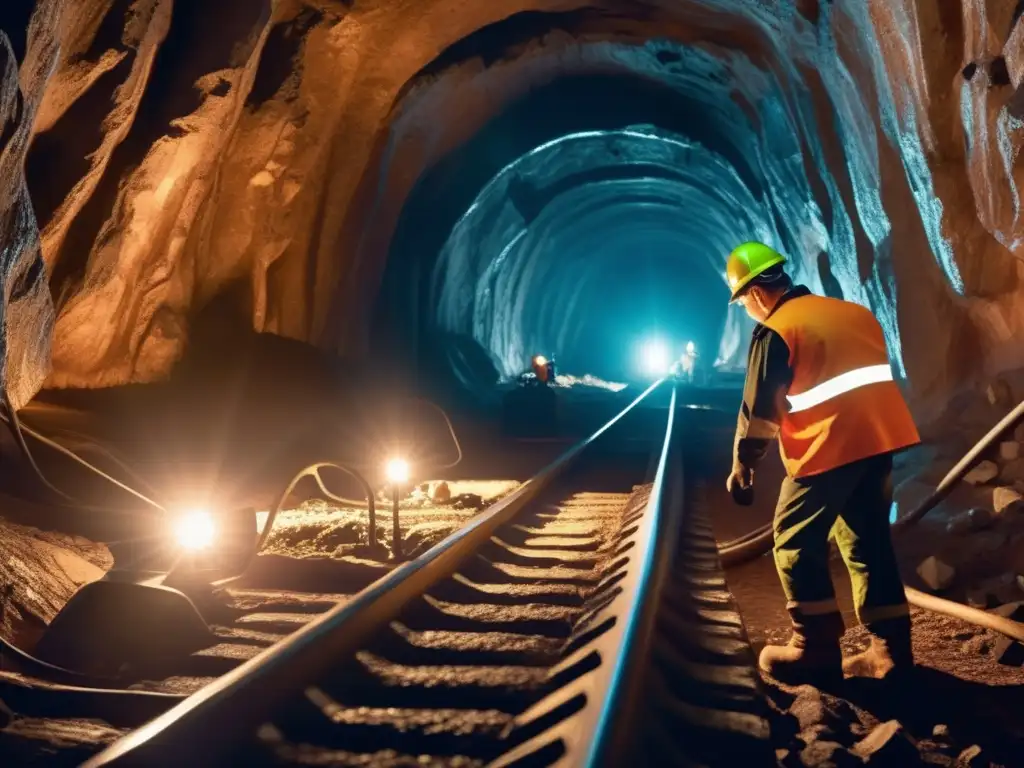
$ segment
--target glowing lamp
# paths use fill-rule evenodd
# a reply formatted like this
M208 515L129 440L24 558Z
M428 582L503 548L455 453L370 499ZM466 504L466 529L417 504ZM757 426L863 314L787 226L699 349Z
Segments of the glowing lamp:
M542 355L538 355L533 358L533 365L536 367L541 367L547 365L548 361L546 357Z
M205 510L194 510L184 514L175 521L173 530L175 539L180 547L185 550L194 552L209 548L214 542L216 527L212 516Z
M387 464L385 468L386 477L389 482L393 484L398 484L408 482L410 475L410 470L408 462L400 458L393 458Z
M640 352L640 363L642 371L647 375L657 377L665 375L671 366L671 356L667 344L659 339L650 339L643 343Z

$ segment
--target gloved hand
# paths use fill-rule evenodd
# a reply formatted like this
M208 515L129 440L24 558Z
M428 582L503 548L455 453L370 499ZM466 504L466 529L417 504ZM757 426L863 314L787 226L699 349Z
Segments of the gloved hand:
M726 482L726 487L732 498L735 503L742 506L750 506L753 502L753 483L754 471L741 465L735 464Z

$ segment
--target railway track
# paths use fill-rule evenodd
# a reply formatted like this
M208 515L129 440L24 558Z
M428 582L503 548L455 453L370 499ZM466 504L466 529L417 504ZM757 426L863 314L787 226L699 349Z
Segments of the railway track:
M87 760L84 766L244 766L711 765L773 765L752 653L720 569L708 522L686 511L674 393L662 436L648 452L618 455L613 465L602 448L616 443L616 426L650 390L607 425L443 542L356 595L302 595L232 590L234 620L217 626L218 644L151 671L155 689L193 695Z

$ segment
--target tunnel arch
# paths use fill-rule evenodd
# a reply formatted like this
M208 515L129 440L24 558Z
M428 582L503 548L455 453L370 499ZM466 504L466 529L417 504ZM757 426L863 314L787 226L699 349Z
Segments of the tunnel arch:
M391 243L382 289L376 308L374 326L379 329L409 307L409 314L404 319L405 331L389 341L398 355L406 355L429 368L432 361L430 346L422 347L416 328L429 328L436 323L430 303L430 274L452 229L490 182L507 167L531 151L569 135L593 131L621 131L637 125L657 126L666 137L689 136L727 157L748 186L757 194L763 193L757 174L732 145L715 135L710 125L694 119L695 104L674 88L630 74L615 73L568 76L537 89L510 105L474 136L423 174L405 201ZM651 163L628 166L603 166L570 174L544 190L549 199L534 199L538 212L552 197L582 183L619 178L654 177L686 184L685 173ZM389 344L385 334L377 333L376 343Z
M382 318L381 307L394 306L404 283L418 282L421 278L397 278L401 271L389 257L405 250L401 242L411 231L420 251L436 252L424 227L409 224L408 203L437 168L458 169L456 157L474 144L493 122L532 95L566 81L605 77L660 92L680 107L667 119L660 115L620 118L619 123L646 122L685 131L701 121L679 119L689 111L718 119L704 123L706 141L731 159L753 189L772 202L767 209L780 239L775 244L792 255L796 276L817 292L835 294L835 279L846 297L872 307L888 332L897 373L904 374L903 351L898 331L896 290L891 267L877 262L887 257L889 220L876 188L865 187L865 180L879 173L879 145L858 135L856 147L869 153L856 157L838 130L822 132L823 115L839 120L859 103L866 113L873 109L845 72L829 83L819 77L809 86L799 73L816 54L803 49L799 63L786 59L775 43L767 42L757 19L738 39L738 49L726 50L706 40L694 43L695 29L671 29L680 38L639 41L610 32L568 42L547 37L519 47L511 57L482 70L472 62L450 66L443 79L434 71L407 85L391 119L389 140L381 152L379 173L364 179L364 189L370 191L372 214L363 220L357 264L385 263L383 289L375 305L375 320ZM445 188L448 199L476 173L476 187L500 164L480 156L475 168L450 170ZM539 142L535 124L505 137L505 144ZM842 112L822 112L821 97L842 100ZM745 125L746 135L719 142L733 125ZM829 269L824 274L815 261L818 253L828 253ZM405 296L406 305L422 307L424 295ZM454 122L447 118L465 105L465 116ZM580 113L560 103L554 113ZM799 36L811 28L796 24L791 32ZM577 123L550 133L588 127ZM936 261L922 268L937 274ZM430 107L442 120L429 120ZM391 339L391 347L410 344Z

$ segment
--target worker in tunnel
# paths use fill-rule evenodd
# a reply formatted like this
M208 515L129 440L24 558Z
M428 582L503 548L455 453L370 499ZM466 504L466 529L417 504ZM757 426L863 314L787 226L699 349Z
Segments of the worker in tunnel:
M735 497L753 489L754 471L777 437L786 471L774 517L774 557L793 627L788 646L765 646L758 661L762 671L786 683L823 683L841 681L843 673L876 677L898 675L913 668L909 611L888 525L892 498L892 454L920 442L916 426L892 373L883 330L870 310L852 302L813 295L805 286L795 285L784 269L785 257L762 243L744 243L730 254L725 271L733 303L739 303L756 322L749 351L745 385L734 441L733 464L726 486ZM845 630L829 572L829 538L834 538L851 578L856 615L873 637L866 652L843 662L839 642Z

